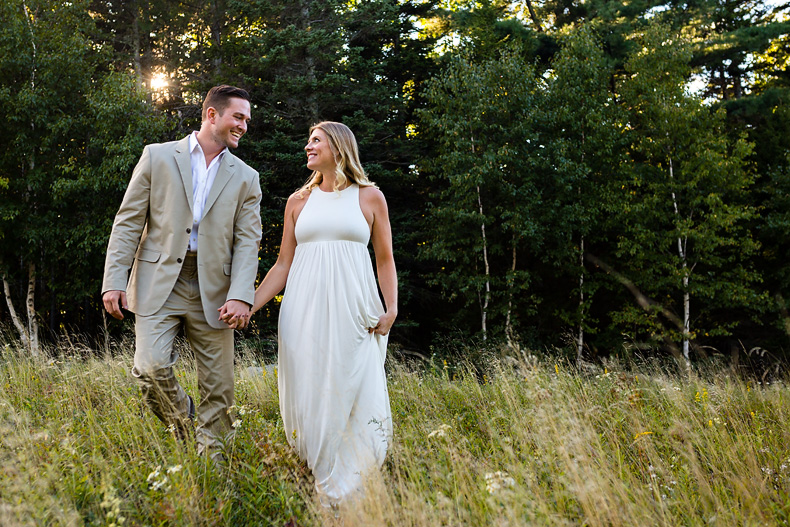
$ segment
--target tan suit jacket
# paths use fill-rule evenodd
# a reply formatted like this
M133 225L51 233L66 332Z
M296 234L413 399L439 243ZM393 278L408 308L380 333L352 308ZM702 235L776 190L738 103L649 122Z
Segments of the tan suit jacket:
M193 220L193 193L191 161L187 137L179 141L146 146L134 171L122 203L114 222L106 256L102 293L112 290L126 291L129 309L138 315L148 316L157 312L169 296L179 275L188 246ZM207 199L198 236L198 277L203 310L209 324L216 329L228 329L227 325L218 320L218 310L227 300L236 299L252 305L258 265L258 253L261 236L260 204L261 190L257 172L229 152L225 152Z

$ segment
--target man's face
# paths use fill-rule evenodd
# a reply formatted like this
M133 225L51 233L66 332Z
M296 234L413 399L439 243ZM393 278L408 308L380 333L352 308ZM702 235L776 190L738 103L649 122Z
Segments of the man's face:
M249 101L239 98L230 98L228 105L221 114L213 107L208 109L208 116L212 124L211 129L212 139L216 142L231 149L238 148L239 140L246 132L248 123L250 119L251 108Z

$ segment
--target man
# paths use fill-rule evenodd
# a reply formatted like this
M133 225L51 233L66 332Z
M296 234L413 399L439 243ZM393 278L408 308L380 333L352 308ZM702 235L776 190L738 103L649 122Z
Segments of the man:
M222 318L237 320L236 328L246 325L253 300L261 230L260 211L261 191L257 172L228 151L237 147L250 119L249 94L244 90L226 85L213 87L204 99L201 128L179 141L146 146L133 174L112 228L106 259L102 292L104 307L114 318L123 319L122 307L136 314L136 348L132 373L140 381L144 399L157 417L183 437L195 416L195 403L177 382L172 369L178 358L173 342L182 328L197 361L199 395L196 436L199 452L216 457L223 442L232 432L229 409L233 404L233 330Z

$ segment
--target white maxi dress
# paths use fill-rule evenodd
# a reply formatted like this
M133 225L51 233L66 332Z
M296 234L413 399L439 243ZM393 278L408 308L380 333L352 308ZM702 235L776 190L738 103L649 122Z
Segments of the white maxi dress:
M339 192L325 192L316 187L311 191L295 225L296 247L281 306L279 324L278 382L280 409L288 442L306 462L314 475L316 490L323 503L339 503L359 489L366 475L383 464L392 433L392 421L384 367L387 337L369 333L368 328L375 326L384 309L380 299L368 249L370 229L360 207L358 185L354 184Z

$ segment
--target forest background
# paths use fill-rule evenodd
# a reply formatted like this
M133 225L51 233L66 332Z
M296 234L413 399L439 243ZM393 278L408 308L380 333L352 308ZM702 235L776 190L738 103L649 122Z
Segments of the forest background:
M145 144L176 139L199 127L201 99L211 85L225 83L245 87L252 95L252 122L237 154L259 172L263 191L260 277L277 258L285 199L308 178L303 149L310 125L321 120L341 120L356 133L366 169L388 198L400 284L400 314L392 335L395 353L425 356L454 349L453 341L472 340L557 350L575 359L642 353L729 357L735 364L747 354L784 360L790 348L790 77L790 3L719 0L529 0L525 2L429 0L220 0L192 2L5 0L0 7L0 265L3 287L0 317L33 352L67 334L105 339L129 328L105 317L99 295L107 239L130 174ZM271 351L278 306L275 301L257 315L244 337Z

